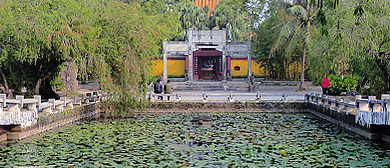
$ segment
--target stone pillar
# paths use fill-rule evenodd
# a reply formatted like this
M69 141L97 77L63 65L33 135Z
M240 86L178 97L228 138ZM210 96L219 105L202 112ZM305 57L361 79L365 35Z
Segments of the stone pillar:
M225 77L227 77L226 74L227 70L226 72L226 61L227 61L226 57L225 46L224 45L223 50L222 54L223 52L222 57L222 73L223 73L222 77L222 81L225 82L227 78Z
M166 83L167 81L168 74L167 69L167 51L168 50L167 46L168 48L167 43L168 43L166 38L163 42L163 81L161 82Z
M251 82L252 69L251 60L251 42L249 38L248 39L247 45L248 53L247 57L248 59L248 73L247 78L248 76L248 81Z
M227 78L227 74L226 76L227 70L227 64L226 60L227 62L226 55L226 48L227 34L226 29L223 29L223 33L222 46L222 74L223 72L222 77L222 82L226 82Z
M0 94L1 105L2 107L6 107L6 94Z
M193 71L194 73L194 68L192 67L194 67L193 63L194 65L193 59L194 61L193 56L193 49L192 51L193 42L192 37L193 39L193 31L192 29L188 29L188 35L187 33L188 41L188 55L189 53L188 57L189 61L188 62L189 66L188 67L188 73L189 81L193 81L194 74Z

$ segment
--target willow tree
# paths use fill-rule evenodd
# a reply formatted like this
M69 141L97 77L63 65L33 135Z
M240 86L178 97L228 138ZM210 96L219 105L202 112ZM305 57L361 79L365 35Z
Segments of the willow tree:
M69 61L74 61L81 67L80 69L91 75L93 79L100 83L104 90L111 93L117 93L125 108L142 100L145 93L145 84L151 73L151 59L160 55L163 38L170 38L176 33L179 26L177 20L177 14L169 10L162 12L150 10L156 7L169 6L165 2L155 3L151 1L143 2L106 1L94 0L80 0L52 1L46 0L26 1L22 0L17 2L13 1L3 1L0 7L0 39L2 83L3 89L9 88L16 91L23 87L27 87L28 95L45 93L44 91L51 93L42 96L49 97L57 97L50 85L51 81L55 79L64 62Z
M18 92L23 87L27 87L27 95L36 94L40 94L44 97L52 97L59 98L52 89L50 82L55 78L64 62L70 60L79 56L79 44L80 46L79 34L72 29L72 26L77 26L78 16L78 11L85 7L69 0L63 1L39 1L22 0L18 1L2 1L0 8L0 48L2 61L0 65L3 85L11 88Z
M336 46L338 50L342 50L348 57L357 60L367 60L362 63L374 61L382 73L381 77L385 84L385 88L384 92L390 92L390 73L389 69L390 53L390 16L387 11L390 11L390 1L369 1L351 0L349 1L343 1L339 2L333 17L338 20L332 26L330 32L335 38ZM378 76L371 76L372 80Z
M159 14L155 11L149 11L144 9L145 7L149 8L156 4L143 4L143 6L139 4L115 3L110 3L101 7L96 19L93 29L97 30L93 40L93 50L88 52L93 59L91 67L95 68L92 71L95 75L102 86L106 91L114 94L114 96L119 98L119 101L115 101L116 107L120 107L120 112L125 112L131 107L142 105L143 99L147 89L146 84L149 79L151 72L151 60L161 54L162 42L164 38L170 38L176 33L178 25L176 14L173 12Z

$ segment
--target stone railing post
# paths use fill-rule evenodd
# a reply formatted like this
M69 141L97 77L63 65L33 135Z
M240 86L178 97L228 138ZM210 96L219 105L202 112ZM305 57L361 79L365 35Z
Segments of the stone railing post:
M55 99L49 99L48 101L51 106L50 109L53 110L56 108L55 101Z
M66 107L67 105L66 99L68 98L64 97L60 97L60 101L63 101L64 102L63 106Z
M2 103L2 108L5 107L6 107L6 94L0 94L0 99Z
M384 94L386 95L382 95L382 99L385 115L385 123L386 125L390 125L390 113L389 115L390 108L390 95L388 94Z
M288 97L285 91L282 96L281 101L286 102L287 101L287 97Z
M24 105L23 101L24 97L23 95L16 95L16 100L19 100L20 101L19 105L21 109L22 109Z
M228 99L229 102L234 102L235 100L234 96L232 91L231 91L229 96Z
M0 113L3 113L3 108L6 107L6 94L0 94L0 100L1 102L0 107L1 105L0 109Z
M208 96L206 91L203 95L203 102L207 102L208 100Z
M322 98L320 99L322 99L323 107L327 107L326 106L328 102L328 97L325 95L321 95Z
M41 95L36 95L32 96L35 97L33 98L37 100L37 106L39 107L41 104L42 99L41 101Z
M254 101L259 102L261 101L261 94L259 90L256 95L256 100Z

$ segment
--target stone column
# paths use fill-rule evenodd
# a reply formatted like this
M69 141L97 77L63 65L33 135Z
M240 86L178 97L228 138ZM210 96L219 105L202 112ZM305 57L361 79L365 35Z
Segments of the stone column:
M222 48L222 70L223 76L222 74L223 79L222 77L222 82L226 82L227 78L226 71L227 73L226 64L227 66L226 60L227 62L226 57L226 46L227 36L226 38L227 34L225 27L223 30Z
M248 39L247 46L248 52L247 50L248 54L247 52L248 56L247 54L248 62L248 73L247 78L248 76L248 81L251 82L252 69L251 60L251 42L249 38Z
M163 42L163 83L166 83L167 81L168 72L167 71L167 52L168 48L166 47L168 47L167 43L168 43L166 38Z
M189 73L188 75L189 79L192 83L194 75L193 70L193 53L192 48L193 42L192 37L193 39L193 31L192 29L188 29L188 35L187 33L188 43L188 52L189 56L188 54L189 62L188 60L189 65L188 68L189 66L188 73Z
M227 70L226 69L226 53L225 48L227 47L223 46L223 50L222 54L223 52L222 57L222 71L223 75L221 76L223 76L222 81L225 82L227 78L225 77L227 77L226 74Z

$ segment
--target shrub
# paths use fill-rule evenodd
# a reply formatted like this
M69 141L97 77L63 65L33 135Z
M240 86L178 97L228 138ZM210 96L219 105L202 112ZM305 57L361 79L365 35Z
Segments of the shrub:
M345 75L343 79L341 76L331 75L329 75L329 94L336 95L340 94L342 92L351 91L356 89L358 85L359 78L355 77L354 77L351 75Z

